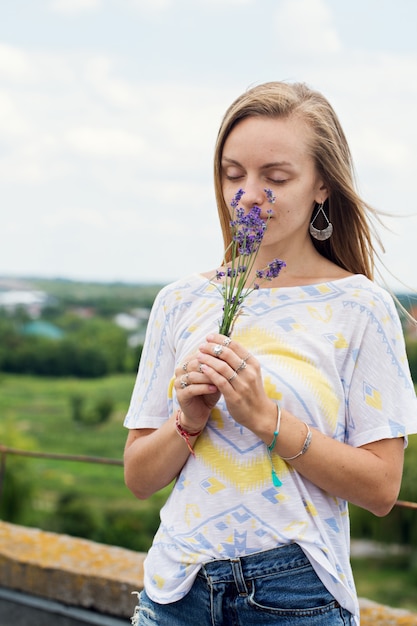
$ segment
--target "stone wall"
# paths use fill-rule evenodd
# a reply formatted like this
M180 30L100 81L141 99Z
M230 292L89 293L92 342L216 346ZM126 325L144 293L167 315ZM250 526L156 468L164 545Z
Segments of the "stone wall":
M103 614L130 618L137 602L131 592L142 589L143 583L143 562L145 555L121 548L99 544L86 540L6 523L0 521L0 587L22 592L68 605L99 612ZM405 611L382 606L361 598L361 626L417 626L417 616Z
M105 614L130 617L136 603L132 591L141 589L143 585L143 561L145 555L121 548L99 544L86 540L6 523L0 521L0 586L71 605L94 610Z

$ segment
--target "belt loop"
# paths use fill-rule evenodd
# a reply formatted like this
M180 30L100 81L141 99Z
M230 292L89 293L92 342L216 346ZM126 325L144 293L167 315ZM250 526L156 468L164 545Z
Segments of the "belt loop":
M249 594L244 577L240 558L230 559L233 574L235 582L238 592L240 596L246 596Z

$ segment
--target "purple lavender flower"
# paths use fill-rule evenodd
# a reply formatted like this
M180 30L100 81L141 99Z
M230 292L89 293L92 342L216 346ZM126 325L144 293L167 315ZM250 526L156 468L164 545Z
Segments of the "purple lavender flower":
M264 188L264 191L266 194L268 202L272 204L275 203L276 198L271 189L267 188Z
M236 193L231 203L232 208L237 208L240 201L244 193L245 193L243 189L240 188Z
M281 260L276 258L268 264L266 272L265 277L267 280L271 280L279 275L280 272L283 267L287 267L285 262Z
M230 221L231 233L231 263L223 270L217 270L216 275L217 280L224 279L220 288L223 298L223 314L219 329L219 333L230 336L234 323L242 308L245 299L252 291L260 288L260 283L255 281L247 287L247 276L254 270L254 265L269 219L272 214L272 210L267 210L268 218L265 222L261 217L261 208L255 205L246 215L243 208L238 206L244 193L244 189L239 189L233 198L231 205L233 209L233 216ZM275 258L266 268L254 271L257 281L270 280L277 277L282 268L286 265L284 261ZM264 189L268 202L275 203L275 197L271 189Z

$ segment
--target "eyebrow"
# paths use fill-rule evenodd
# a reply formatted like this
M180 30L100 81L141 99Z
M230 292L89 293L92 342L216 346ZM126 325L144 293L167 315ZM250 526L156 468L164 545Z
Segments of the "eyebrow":
M280 168L281 167L293 167L291 163L287 161L278 161L276 162L272 162L262 165L261 169L268 169L276 167ZM222 164L224 160L225 161L229 164L234 165L241 167L243 166L237 161L228 157L224 156L223 158L222 156Z

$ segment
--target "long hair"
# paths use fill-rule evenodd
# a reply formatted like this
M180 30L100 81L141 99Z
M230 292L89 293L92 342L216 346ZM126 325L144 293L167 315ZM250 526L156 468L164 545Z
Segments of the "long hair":
M356 190L353 164L349 147L341 125L331 105L321 94L302 83L269 82L252 88L237 98L227 110L220 126L215 149L214 162L214 180L217 205L224 243L224 249L227 250L230 240L230 214L223 195L221 162L225 141L232 130L240 121L249 117L287 118L295 115L311 128L313 138L309 149L317 170L328 190L329 196L324 205L324 209L329 220L333 225L333 233L330 239L323 241L313 240L314 247L324 256L346 270L356 274L363 274L372 280L374 276L374 262L376 254L373 239L379 240L370 218L378 218L377 212L360 198Z

